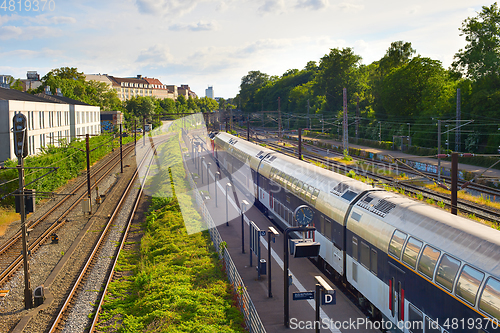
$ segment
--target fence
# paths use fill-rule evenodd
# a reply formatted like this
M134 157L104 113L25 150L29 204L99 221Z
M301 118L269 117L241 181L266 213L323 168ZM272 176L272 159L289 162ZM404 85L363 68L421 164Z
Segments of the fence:
M237 298L237 302L240 309L244 316L247 327L251 333L266 333L265 329L241 277L238 272L236 267L226 247L221 245L223 241L207 208L202 197L198 191L194 191L197 204L201 208L200 212L206 224L215 248L219 254L219 258L223 260L224 266L229 280L233 288L233 291ZM185 158L183 158L185 168L188 180L192 189L196 189L196 186L188 169ZM189 142L187 136L183 130L183 140Z

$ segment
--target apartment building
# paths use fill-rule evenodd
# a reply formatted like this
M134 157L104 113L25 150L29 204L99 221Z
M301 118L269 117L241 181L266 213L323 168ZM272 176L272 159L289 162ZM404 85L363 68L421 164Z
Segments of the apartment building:
M51 145L59 146L63 141L67 141L73 138L80 138L86 134L101 134L100 119L100 108L61 96L54 96L43 94L34 95L10 89L0 88L0 142L9 142L9 144L0 145L0 161L16 158L13 145L12 120L15 114L22 113L27 117L28 141L28 155L37 155L42 148Z
M178 87L174 85L164 85L159 79L144 77L142 75L138 75L135 77L128 77L128 78L112 76L107 74L85 74L87 81L93 80L106 83L110 88L115 90L120 100L124 101L134 97L142 96L143 97L154 97L162 99L167 98L176 99L180 95L184 95L187 99L189 96L196 97L196 94L190 89L188 85L182 85Z

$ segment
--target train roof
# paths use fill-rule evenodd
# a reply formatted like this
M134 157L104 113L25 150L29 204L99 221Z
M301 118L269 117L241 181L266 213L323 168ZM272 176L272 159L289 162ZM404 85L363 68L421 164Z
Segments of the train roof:
M411 199L395 193L383 192L374 192L367 195L379 199L371 201L376 205L378 201L384 200L395 205L383 219L383 221L402 231L469 263L495 276L500 276L500 231L483 224L464 217L454 215L442 209L427 204L423 202ZM363 206L363 199L357 205Z

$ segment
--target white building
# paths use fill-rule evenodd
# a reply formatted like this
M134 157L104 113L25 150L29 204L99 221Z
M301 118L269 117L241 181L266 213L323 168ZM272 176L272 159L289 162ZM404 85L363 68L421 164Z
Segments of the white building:
M211 98L213 99L214 97L214 93L213 86L209 86L205 91L205 93L206 97Z
M0 88L0 141L11 143L0 145L0 161L16 158L13 145L12 120L15 114L22 113L27 117L28 141L28 155L34 155L39 153L41 148L50 145L59 146L63 140L68 141L76 137L87 134L100 134L100 108L60 96L50 96L42 94L32 95L15 90Z

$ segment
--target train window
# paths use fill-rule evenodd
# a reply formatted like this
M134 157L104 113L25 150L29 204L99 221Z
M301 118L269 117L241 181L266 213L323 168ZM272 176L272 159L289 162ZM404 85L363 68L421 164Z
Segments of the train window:
M309 202L311 202L312 192L313 194L314 188L315 187L309 186L307 187L306 196L306 200Z
M302 181L298 181L297 185L296 183L296 188L297 196L299 196L300 198L302 191L301 193L302 189L303 183Z
M494 278L489 277L483 290L479 304L479 308L490 316L499 320L500 320L500 281Z
M438 323L439 322L434 321L428 317L426 315L425 320L425 333L441 333L440 327Z
M312 195L311 202L313 204L315 204L318 197L320 191L318 190L320 189L314 189L314 191Z
M370 247L366 244L363 242L361 242L361 250L360 261L362 265L369 269L370 267Z
M453 282L460 266L460 261L453 258L445 254L444 254L441 259L439 264L437 270L435 281L440 285L449 291L451 291L453 287Z
M423 316L421 311L420 311L415 307L411 304L409 304L408 319L410 324L407 326L411 326L410 327L409 331L415 333L423 333Z
M377 250L373 249L372 248L370 255L371 253L370 264L370 269L376 276L378 273L378 255Z
M292 191L297 191L297 188L296 188L298 181L298 179L294 178L292 182L292 186L291 187Z
M352 237L352 255L353 259L358 260L358 242L356 237Z
M432 280L435 267L441 253L440 251L428 245L427 244L424 248L423 252L418 264L418 271L424 275L429 279Z
M302 187L301 194L301 198L305 200L306 200L306 194L308 186L308 185L304 183Z
M389 247L389 252L390 254L398 259L400 259L403 245L408 235L396 229L391 239L391 241Z
M324 233L323 233L328 240L331 240L332 227L331 222L330 220L326 219L325 218L324 225Z
M403 255L403 261L414 269L415 269L418 255L422 247L423 243L420 241L412 237L411 236L405 247L405 249Z
M481 272L465 264L459 276L455 291L456 295L460 297L468 302L474 306L476 297L479 287L482 282L484 278L484 273Z

